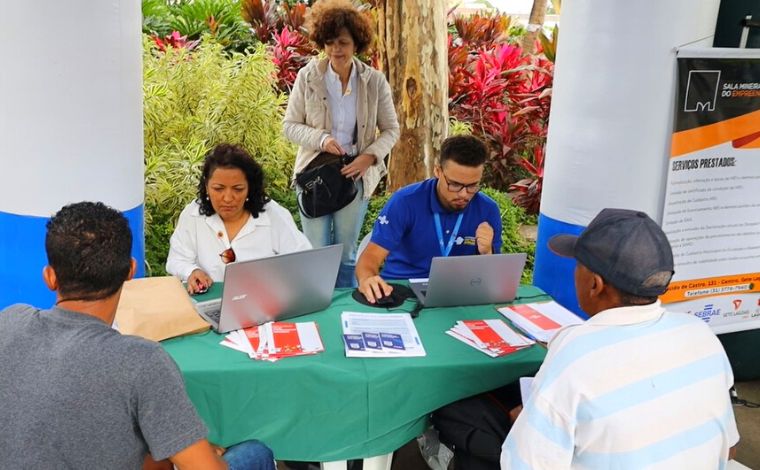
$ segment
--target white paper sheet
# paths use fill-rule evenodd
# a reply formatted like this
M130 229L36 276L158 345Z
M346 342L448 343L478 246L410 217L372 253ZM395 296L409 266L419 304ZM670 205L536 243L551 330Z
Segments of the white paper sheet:
M538 341L548 343L559 330L565 326L582 323L583 320L570 311L553 301L547 302L539 302L499 308L498 311L508 319L528 336ZM532 311L532 314L518 313L526 308Z
M344 334L381 333L388 333L397 334L402 338L405 350L386 349L378 350L365 349L364 351L346 350L346 357L418 357L426 355L422 342L409 313L391 314L380 314L353 312L342 312L341 317L341 322Z

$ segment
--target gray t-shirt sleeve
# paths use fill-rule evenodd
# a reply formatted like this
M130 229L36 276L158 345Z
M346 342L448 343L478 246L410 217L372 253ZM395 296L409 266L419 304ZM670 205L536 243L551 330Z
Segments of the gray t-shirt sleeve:
M143 437L154 459L159 460L169 458L196 442L207 437L207 429L187 396L183 380L177 366L164 350L157 346L146 359L137 380L137 386L135 392L137 419Z

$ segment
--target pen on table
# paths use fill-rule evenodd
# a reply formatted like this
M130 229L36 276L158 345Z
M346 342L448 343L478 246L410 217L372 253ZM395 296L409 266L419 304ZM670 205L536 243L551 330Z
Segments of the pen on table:
M537 343L545 344L534 336L523 329L515 325L511 322L510 321L510 326L524 336L532 340Z

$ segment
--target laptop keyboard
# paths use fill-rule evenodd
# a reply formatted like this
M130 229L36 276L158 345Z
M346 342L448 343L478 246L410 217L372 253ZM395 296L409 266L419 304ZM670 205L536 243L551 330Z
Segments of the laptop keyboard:
M211 320L218 325L220 320L221 313L221 309L216 309L204 312L207 317Z
M221 313L221 299L216 299L212 300L198 303L195 306L197 310L203 313L208 319L214 321L218 326Z

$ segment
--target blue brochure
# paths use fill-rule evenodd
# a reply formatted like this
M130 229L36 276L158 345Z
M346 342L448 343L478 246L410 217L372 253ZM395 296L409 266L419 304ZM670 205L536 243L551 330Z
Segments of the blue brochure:
M382 345L385 348L400 350L404 350L405 349L402 337L400 335L392 333L383 333L379 333L379 334Z
M347 348L350 350L361 351L365 351L364 343L362 335L357 334L344 334L343 338Z
M369 349L374 349L381 350L382 346L379 334L375 333L364 332L362 334L364 341L365 347Z

